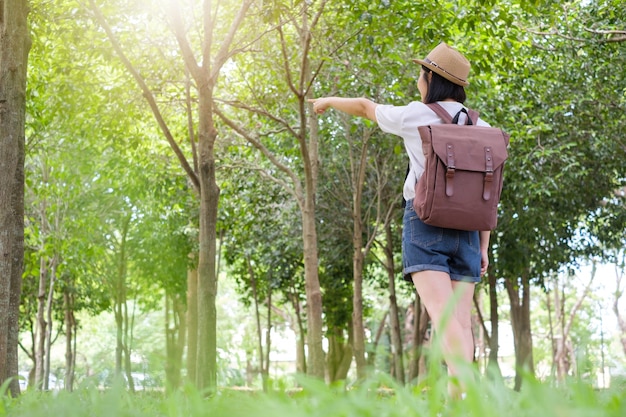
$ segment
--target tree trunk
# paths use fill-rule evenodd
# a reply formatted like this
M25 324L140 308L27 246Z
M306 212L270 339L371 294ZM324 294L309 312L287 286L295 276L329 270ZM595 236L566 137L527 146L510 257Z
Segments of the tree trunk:
M553 363L556 368L556 372L557 380L561 382L564 380L568 370L566 366L565 357L564 322L564 310L565 298L562 292L563 290L557 277L555 280L555 284L553 289L554 301L554 313L556 325L556 329L553 328ZM546 295L550 298L550 292Z
M305 271L305 287L307 303L307 339L308 349L307 374L316 378L323 379L325 374L324 363L325 362L322 341L323 322L322 321L322 301L318 267L317 233L315 223L314 197L311 191L307 191L306 205L303 214L304 265Z
M432 330L430 317L424 305L418 297L419 301L420 313L418 317L417 338L416 338L418 349L417 353L418 359L417 363L418 365L418 372L416 377L426 377L427 367L426 355L424 355L424 348L429 346L433 336L428 332Z
M617 319L619 330L619 337L624 354L626 356L626 318L621 313L619 307L620 300L624 292L622 285L623 283L626 259L626 252L625 250L620 264L616 263L615 268L616 284L616 288L614 293L612 309Z
M388 280L389 297L390 305L389 311L391 332L391 345L395 370L395 377L401 385L405 383L405 377L402 338L400 327L399 312L397 302L395 284L395 275L394 253L391 224L389 221L385 226L386 243L385 250L385 268L387 272Z
M36 328L35 333L36 337L35 360L35 387L40 390L47 390L47 382L45 366L46 337L48 334L48 330L46 318L46 295L48 286L49 272L50 265L48 261L48 256L45 249L49 233L49 224L47 216L47 200L44 196L39 206L40 225L40 244L39 251L40 255L39 262L40 267L37 299ZM48 183L48 171L44 163L42 169L42 182Z
M263 387L264 392L269 392L270 359L271 347L272 312L272 296L271 285L268 291L267 304L267 316L265 340L266 351L265 352L265 367L266 368L262 369Z
M217 251L216 238L218 203L220 191L216 182L214 147L218 135L213 123L212 106L212 90L214 86L209 84L206 78L198 90L199 94L199 112L200 116L198 149L199 153L200 215L198 278L198 328L196 374L196 384L198 388L213 391L216 387L217 358L216 335L216 304L217 291L216 258Z
M357 380L361 381L365 379L367 375L367 363L365 357L365 335L363 319L363 272L364 260L360 204L360 200L353 208L353 300L352 323L353 333L353 352L356 364Z
M166 345L166 352L167 360L165 368L166 376L166 388L167 392L172 392L178 389L181 384L181 380L182 360L185 343L186 330L185 315L186 312L184 304L181 300L179 295L170 295L166 289L165 304L165 313L166 317L165 321Z
M45 319L45 306L48 270L46 258L42 253L40 260L40 265L39 284L37 298L38 299L35 337L36 341L35 354L35 387L38 389L45 389L45 370L44 366L45 350L45 336L47 333L47 323ZM46 222L42 223L42 233L45 233L44 226Z
M350 142L350 167L353 197L352 202L353 231L353 300L352 325L354 333L353 338L353 350L356 364L357 380L364 380L367 376L367 363L365 357L365 332L363 320L363 278L364 260L368 250L364 245L363 240L362 198L367 164L367 156L368 142L370 135L368 130L363 136L360 142L361 146L360 158L357 160L353 157L352 146ZM349 128L345 130L350 132Z
M371 343L371 353L368 357L367 361L368 365L374 367L376 363L376 359L377 355L378 345L382 336L386 329L386 324L387 318L389 314L389 310L387 310L383 316L379 324L378 328L374 337Z
M198 336L198 323L197 319L198 303L197 295L198 277L197 270L187 270L187 314L186 318L187 324L187 354L186 361L187 377L188 381L195 383L196 377L197 350Z
M115 360L115 377L120 378L122 373L123 357L123 325L121 305L118 294L115 295L116 299L114 302L114 314L116 326L116 337Z
M124 370L126 377L126 379L130 392L135 392L134 380L132 377L132 365L131 361L132 343L132 331L133 325L128 310L128 306L126 288L124 290L124 302L122 306L123 316L123 343L122 343L124 355Z
M514 338L516 372L514 389L518 392L521 388L524 371L534 375L534 369L532 349L532 337L530 319L530 281L526 270L519 280L513 280L509 279L505 280L505 285L510 301L511 320Z
M166 387L167 392L170 392L178 386L172 382L176 379L175 372L175 362L176 353L174 352L175 348L175 337L176 333L175 328L174 310L172 298L166 288L164 300L165 325L166 359L165 367Z
M123 370L125 378L126 383L129 391L135 393L135 382L132 376L131 350L131 349L128 345L124 344L123 346L124 352L123 358L124 362ZM127 338L125 331L125 339Z
M571 328L578 312L589 292L597 271L597 266L593 261L590 278L582 293L577 299L566 317L565 311L565 282L561 288L559 279L557 277L557 284L555 290L555 305L559 305L558 310L557 318L560 331L560 336L557 340L557 347L555 355L555 360L557 367L557 378L559 382L564 382L573 366L575 370L576 358L574 354L570 337ZM561 291L560 300L556 297Z
M552 305L551 292L547 291L546 294L546 307L548 315L548 333L550 338L551 346L552 362L551 373L551 377L554 377L556 363L555 358L557 348L556 345L555 328L553 316L553 311Z
M65 369L64 384L67 391L73 391L74 374L75 366L75 347L74 343L75 339L76 323L74 312L74 295L68 285L64 290L64 322L66 342L65 363Z
M478 294L474 294L474 302L482 330L483 339L482 343L483 347L483 351L481 356L487 360L486 365L486 375L491 378L501 379L501 372L498 361L498 355L499 345L498 341L499 335L499 316L498 309L497 290L496 286L497 282L496 278L493 274L493 268L490 266L487 273L489 294L489 309L490 315L489 320L491 327L491 333L486 326L483 304L479 300ZM486 353L487 347L489 352L488 358L486 358Z
M250 284L254 306L256 330L257 330L257 357L259 364L258 366L261 372L263 383L263 389L266 390L266 383L265 366L263 344L263 336L259 303L259 297L258 293L257 282L249 256L245 259L247 261Z
M477 329L476 333L474 337L475 341L475 352L478 351L477 355L475 354L474 360L480 363L482 360L486 359L486 354L489 337L486 327L483 311L484 311L483 300L483 295L481 291L475 291L473 297L474 306L475 308L472 314L472 327Z
M487 366L491 374L499 379L501 376L501 371L498 360L499 352L499 318L497 292L497 279L493 272L492 267L490 267L488 275L489 289L490 318L491 328L491 333L489 337L489 358Z
M131 220L131 216L127 216L123 221L118 249L117 260L117 267L115 273L113 285L114 302L113 306L116 325L115 376L121 379L126 367L127 348L125 344L127 332L125 326L127 314L126 310L127 296L126 275L127 269L126 242ZM127 382L132 385L132 380Z
M625 357L626 355L626 319L621 313L619 307L619 303L624 291L622 288L622 282L624 278L624 268L622 263L622 268L620 272L616 264L615 269L615 294L613 297L613 312L617 318L617 322L620 331L619 336L620 341L622 345L622 349L624 352Z
M351 329L348 329L348 340L346 343L342 329L334 329L328 332L328 354L326 358L329 382L333 382L347 379L347 374L351 364L353 355L351 338L353 333Z
M28 2L24 0L0 0L0 318L0 383L18 374L17 348L18 344L18 320L24 252L24 181L25 97L27 64L30 45L29 29L27 24ZM10 384L8 392L13 396L19 395L19 383L15 378Z
M357 161L353 156L352 147L352 140L349 139L350 145L350 170L351 176L353 228L352 232L353 248L353 309L352 313L353 343L353 351L356 364L357 380L364 380L367 376L367 363L365 357L365 332L363 320L363 277L364 259L367 251L363 243L363 229L362 208L361 208L367 158L367 146L370 135L366 134L362 139L360 157ZM349 133L349 128L345 130Z
M406 319L405 328L409 329L411 352L410 350L409 381L413 381L426 374L426 361L423 352L423 347L429 343L428 330L430 319L428 314L419 297L415 292L415 300L413 304L409 309Z
M302 315L302 311L299 297L294 288L292 279L292 285L290 289L289 299L291 301L295 311L296 321L296 325L293 329L297 336L296 345L296 369L298 373L306 374L306 359L305 350L306 340L305 342L306 335Z
M300 134L299 141L303 158L305 183L304 188L304 204L301 205L302 211L305 279L305 288L307 300L307 332L308 352L307 371L308 375L318 378L323 379L325 375L325 359L322 341L323 337L322 298L319 280L315 198L317 191L318 172L319 168L318 135L318 125L315 115L307 113L306 92L310 95L312 90L307 87L313 83L309 57L311 37L311 24L309 20L309 12L317 17L321 14L326 2L319 3L320 9L314 13L308 9L309 3L304 2L303 5L301 26L299 32L301 34L300 45L303 56L298 91L300 122L299 130ZM309 140L307 144L307 129L310 133Z
M46 303L46 320L47 324L45 334L45 339L44 362L43 366L44 372L43 386L44 390L49 390L50 370L50 360L52 341L52 330L53 324L52 313L54 298L53 298L57 277L57 260L55 255L51 261L52 263L50 270L50 283Z
M419 353L418 342L419 338L418 333L418 326L420 313L418 309L420 308L419 296L416 293L416 297L414 301L407 309L405 316L405 331L407 335L408 358L409 360L408 381L413 381L417 379L419 372Z

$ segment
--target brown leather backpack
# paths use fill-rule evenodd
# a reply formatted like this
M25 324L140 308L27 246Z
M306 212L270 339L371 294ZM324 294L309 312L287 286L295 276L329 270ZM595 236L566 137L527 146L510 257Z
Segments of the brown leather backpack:
M453 119L445 109L435 102L429 106L445 123L418 127L426 160L425 171L416 184L413 205L416 212L422 221L427 224L440 227L463 230L493 230L497 224L497 209L502 188L504 163L508 156L507 149L510 136L499 128L476 126L479 114L475 111L462 109ZM461 125L457 124L461 112L467 113L466 124Z

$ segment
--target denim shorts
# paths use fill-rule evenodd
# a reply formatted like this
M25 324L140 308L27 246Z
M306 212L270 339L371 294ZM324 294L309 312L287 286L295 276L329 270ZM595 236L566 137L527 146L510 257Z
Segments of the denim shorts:
M442 228L428 225L422 222L414 210L413 205L413 199L406 202L403 221L402 251L404 280L412 282L411 273L428 270L447 272L452 280L471 282L480 282L481 255L480 250L480 239L478 231L467 231Z

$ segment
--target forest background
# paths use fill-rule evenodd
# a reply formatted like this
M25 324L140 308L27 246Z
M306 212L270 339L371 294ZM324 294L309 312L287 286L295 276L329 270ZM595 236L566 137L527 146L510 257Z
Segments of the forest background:
M223 385L266 386L278 373L276 335L289 334L294 371L336 382L385 371L401 382L412 382L426 371L423 353L429 338L428 318L410 286L400 281L401 189L407 162L400 139L386 135L370 123L333 113L317 118L305 99L323 95L366 96L380 103L402 104L417 98L415 57L422 57L442 40L460 49L473 63L467 105L480 111L486 120L512 134L498 228L492 233L491 266L476 294L475 332L479 365L515 377L511 384L520 389L523 371L562 379L575 374L597 384L626 363L626 325L623 302L626 213L625 110L626 12L619 1L542 2L522 1L413 2L409 1L272 1L208 2L155 0L109 1L31 0L29 18L31 40L26 98L24 270L20 306L20 367L31 387L72 389L83 380L105 385L111 375L125 376L131 390L152 386L175 388L187 379L202 388Z

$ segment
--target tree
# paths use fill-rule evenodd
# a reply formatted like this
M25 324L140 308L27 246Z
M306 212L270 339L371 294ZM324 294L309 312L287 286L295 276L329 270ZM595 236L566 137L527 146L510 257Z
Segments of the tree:
M296 335L297 371L304 373L306 369L303 340L305 335L302 316L299 312L303 284L302 275L302 248L298 243L299 225L296 220L296 208L294 202L287 198L281 187L256 175L255 171L263 169L264 161L249 164L233 159L233 165L239 169L230 169L228 179L224 181L222 189L224 200L220 212L220 234L224 256L231 277L237 281L237 290L244 304L253 307L256 331L256 360L253 369L261 374L264 388L268 390L271 340L271 330L275 322L274 315L288 323ZM243 153L249 153L253 151L243 146ZM236 156L236 152L231 152L230 157ZM289 311L295 311L295 318Z
M616 286L614 296L612 309L618 321L618 325L620 333L620 340L624 354L626 356L626 318L622 312L620 311L619 304L624 292L624 279L626 267L626 255L622 252L621 260L616 260L615 266Z
M248 60L237 60L238 69L246 74L242 82L248 91L249 101L237 100L223 100L235 113L228 114L221 109L217 113L227 126L243 137L274 165L273 170L266 170L263 175L284 187L294 198L301 212L305 281L308 354L307 373L318 378L324 378L325 371L324 366L322 307L322 298L319 274L318 233L316 223L316 195L318 186L319 164L318 153L319 139L316 125L307 111L306 99L311 97L311 88L321 65L312 61L313 39L312 33L319 25L328 1L324 0L318 3L303 3L293 7L280 4L274 15L269 15L268 19L274 26L275 42L261 37L255 46L261 47L264 55ZM254 117L242 116L239 120L251 119L249 124L240 123L236 117L244 110ZM276 80L276 88L265 88L268 76ZM267 122L261 125L267 130L258 132L257 118ZM276 75L276 56L280 56L281 64ZM261 71L260 61L267 61L266 72ZM255 76L258 82L249 82Z
M120 188L117 180L132 182L135 176L117 176L119 172L109 175L103 167L113 165L112 160L123 161L127 155L113 152L111 140L117 137L134 137L129 132L139 123L138 113L111 104L113 97L128 101L128 88L108 77L116 71L105 62L93 60L89 66L82 64L92 58L89 47L95 31L81 29L87 19L74 4L61 2L33 2L30 23L35 37L29 61L27 143L26 214L27 252L23 312L28 314L30 298L38 299L37 321L33 324L30 317L23 317L22 330L32 331L33 348L22 347L34 361L34 376L29 385L46 389L49 380L51 346L65 333L66 345L65 388L72 391L76 358L76 334L79 327L75 313L81 310L99 312L108 306L102 284L108 275L98 268L106 251L104 238L111 230L104 226L117 210L109 197L113 188ZM117 115L109 119L100 115L100 110L119 108ZM93 93L93 86L103 83L109 87L106 93ZM35 288L29 283L35 279L38 283Z
M170 2L167 8L159 13L151 10L138 12L143 15L155 15L168 20L178 45L184 70L196 89L194 94L184 87L180 91L180 101L186 105L180 114L181 120L180 125L188 127L187 138L194 162L190 162L175 137L173 127L168 123L152 89L125 50L131 50L131 45L124 46L105 18L94 0L90 4L97 21L106 32L118 56L136 81L148 103L161 130L188 176L191 183L198 196L199 210L199 242L197 274L197 294L189 294L195 300L190 300L189 305L197 306L197 328L189 328L189 342L195 345L189 352L195 369L188 370L199 388L215 389L216 380L216 315L215 302L217 290L216 259L216 232L219 190L216 180L216 167L215 150L218 133L214 121L214 94L221 71L228 60L247 44L235 37L254 0L244 0L239 7L214 6L211 1L205 1L198 15L202 17L200 21L185 22L183 10L191 13L196 7L195 1L182 5L178 2ZM189 24L198 26L200 37L189 39L196 32L187 30ZM163 51L156 48L159 54L171 55L172 50ZM179 79L180 86L185 85L185 80ZM197 47L200 52L196 54L193 49ZM197 106L194 113L193 104Z
M363 121L341 119L332 114L316 121L308 112L306 95L363 95L382 103L404 103L415 98L415 79L420 68L409 63L443 39L461 48L473 63L469 106L481 110L486 120L513 133L500 226L494 234L489 282L491 301L495 301L496 290L506 288L513 304L519 367L532 362L530 285L546 285L545 279L577 257L603 250L596 240L612 248L623 247L623 198L611 198L611 193L623 186L622 91L621 25L623 12L616 1L574 2L564 6L558 2L407 2L270 2L247 10L254 14L254 27L241 25L232 39L228 35L238 6L221 2L219 19L211 8L200 11L200 1L177 2L181 9L156 9L156 2L98 2L120 46L117 53L127 65L122 68L99 28L85 28L83 12L73 1L45 2L75 9L64 14L63 24L46 14L33 30L43 47L29 71L30 137L37 147L27 151L27 164L45 169L29 169L31 195L27 195L27 256L23 295L24 326L35 316L27 299L38 290L39 277L50 283L47 260L56 259L55 286L46 285L41 299L53 301L40 310L55 333L71 338L78 328L72 314L82 308L103 309L104 301L85 306L103 292L98 282L111 275L115 259L120 272L118 305L157 308L165 291L168 316L168 379L174 387L179 379L185 328L189 327L188 373L195 382L197 349L212 346L198 339L197 306L212 296L198 298L197 251L209 248L216 241L203 223L203 245L189 245L184 228L196 236L199 220L210 222L217 203L217 189L220 184L219 239L229 253L229 272L240 280L240 294L259 305L259 328L276 326L277 320L263 323L262 317L275 317L286 309L298 334L299 359L303 359L305 332L315 366L308 371L319 376L323 366L329 379L345 378L354 351L362 377L370 306L359 294L362 283L387 281L392 307L394 294L396 226L372 240L399 201L399 186L378 198L375 185L389 177L399 184L405 174L401 144ZM165 135L187 179L153 160L163 160L164 142L155 139ZM421 342L428 323L418 302L414 309L416 347ZM497 360L497 303L491 306L491 356ZM243 149L240 183L228 192L235 160L237 149ZM188 302L183 301L182 266L188 266ZM132 312L129 307L127 318L128 354L132 346ZM269 342L259 343L265 374ZM384 253L386 277L373 260ZM249 140L244 146L231 139L234 131ZM115 184L115 194L97 186L104 181ZM330 345L325 359L320 340L325 335ZM128 219L124 257L119 245ZM302 259L306 264L307 291L303 291ZM146 124L145 115L153 111L158 123ZM149 105L136 93L133 82L140 85ZM166 13L175 36L165 30ZM308 314L299 310L306 294ZM212 337L204 320L202 337ZM191 8L203 21L189 18ZM66 372L72 373L71 351ZM257 148L266 157L259 162Z
M367 370L363 291L367 263L374 259L371 254L375 244L391 223L400 203L399 186L394 180L393 170L388 167L401 158L394 151L393 143L381 138L381 134L372 126L353 124L351 118L343 116L338 122L332 121L320 123L322 135L328 138L324 143L324 148L321 153L325 168L320 178L325 186L320 194L321 203L322 229L328 229L328 234L335 235L335 240L343 236L346 244L352 247L352 304L351 342L357 370L357 378L361 380L367 376ZM395 278L395 268L392 261L388 267L391 274L390 279ZM323 242L329 242L328 236L322 236ZM396 312L391 317L392 321L398 317ZM394 341L399 345L399 333ZM343 244L338 240L335 246ZM350 224L346 225L346 220L351 220ZM392 184L396 189L390 191ZM349 233L337 233L344 230ZM394 292L393 286L389 291Z
M28 54L30 47L29 29L27 24L28 2L24 0L1 0L0 5L0 315L3 319L0 329L0 382L17 375L18 316L23 262L24 218L24 171L25 127L25 97ZM15 396L19 394L19 386L16 379L10 383L10 393Z
M588 295L596 273L596 262L592 262L591 276L581 295L577 295L574 304L570 305L565 286L570 285L572 281L571 276L567 276L567 284L561 282L558 275L552 279L550 283L553 288L546 295L546 303L548 308L550 327L550 333L553 350L553 362L556 369L556 374L558 382L564 382L576 360L576 353L574 350L574 344L571 335L573 325L583 303ZM554 317L552 317L552 308L554 311Z
M590 31L585 29L602 27L613 28L623 10L612 1L565 3L548 2L532 7L527 3L518 9L511 9L509 17L525 24L510 29L508 33L518 33L518 41L506 39L507 52L497 55L489 67L500 69L489 73L488 80L498 87L485 90L483 113L488 109L491 123L503 126L512 136L509 159L507 163L499 226L492 238L494 268L490 273L502 279L510 299L512 323L515 337L517 374L515 388L520 389L522 368L533 369L530 311L530 285L543 285L545 277L585 254L594 242L577 239L581 229L601 206L604 199L623 184L620 165L625 148L612 138L618 137L620 118L614 114L620 100L616 95L620 81L610 69L623 64L618 42L608 42L609 37L620 37L595 29Z

